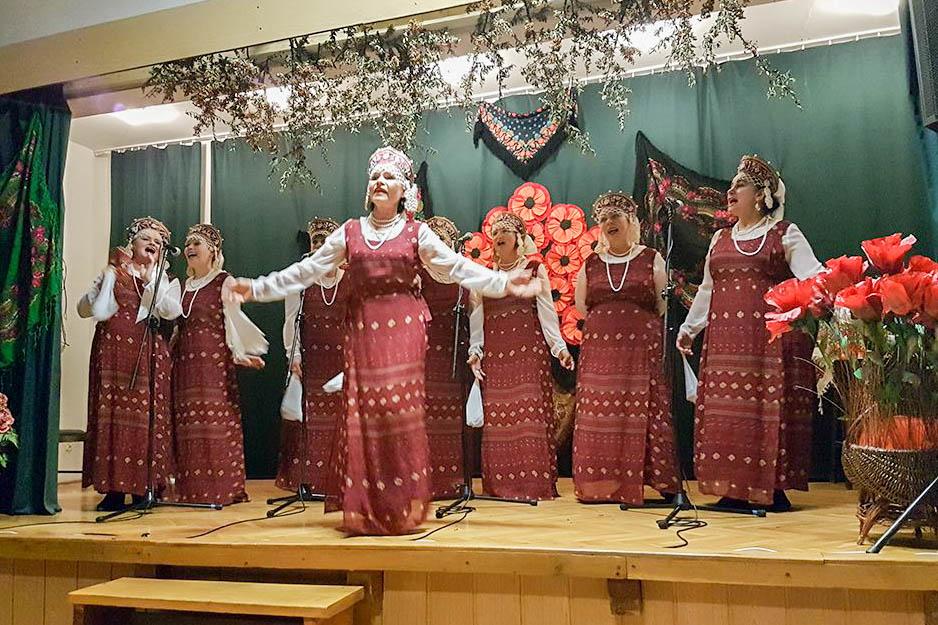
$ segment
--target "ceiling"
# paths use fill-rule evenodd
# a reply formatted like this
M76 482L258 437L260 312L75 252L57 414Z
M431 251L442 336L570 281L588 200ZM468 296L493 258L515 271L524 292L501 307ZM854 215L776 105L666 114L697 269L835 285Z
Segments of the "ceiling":
M760 49L767 52L794 50L817 45L828 45L870 36L886 36L898 33L898 0L783 0L776 2L748 7L743 27L745 36L758 42ZM122 101L120 93L87 96L70 101L76 117L72 122L70 140L97 151L188 140L193 140L192 119L185 114L194 108L187 102L154 105L141 110L141 96L136 90ZM643 73L660 70L665 59L661 53L642 55L635 63L635 73ZM737 45L719 49L724 59L744 58L745 52ZM635 39L637 47L651 47L654 39L649 35ZM82 116L82 111L119 110L126 107L129 111ZM459 68L459 58L447 62L447 69ZM512 87L523 89L522 81L517 77Z

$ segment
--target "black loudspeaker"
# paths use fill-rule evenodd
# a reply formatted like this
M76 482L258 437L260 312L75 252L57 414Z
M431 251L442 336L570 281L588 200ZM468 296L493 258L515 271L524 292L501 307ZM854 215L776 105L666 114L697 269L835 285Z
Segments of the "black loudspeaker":
M908 0L910 22L914 51L919 97L920 111L924 125L938 132L938 0Z

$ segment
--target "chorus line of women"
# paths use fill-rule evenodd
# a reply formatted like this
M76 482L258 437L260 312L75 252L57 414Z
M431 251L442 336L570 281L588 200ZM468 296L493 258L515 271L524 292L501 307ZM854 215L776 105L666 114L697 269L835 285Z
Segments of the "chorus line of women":
M458 230L445 217L415 222L416 190L412 162L400 151L381 147L369 160L364 216L342 224L318 218L309 224L310 253L289 268L253 280L222 277L218 234L214 270L189 277L181 298L178 283L170 283L155 308L163 319L182 317L174 346L160 344L153 471L162 485L173 474L179 499L232 503L243 499L243 451L233 366L258 366L266 344L240 312L241 302L287 300L283 340L293 377L284 404L278 486L291 490L303 485L326 495L326 511L342 511L341 529L348 534L405 534L422 525L431 500L452 497L461 483L465 461L460 441L469 381L474 376L482 394L482 474L485 493L509 499L551 499L558 494L550 358L571 369L575 364L560 335L545 269L529 255L531 239L522 220L506 213L491 223L495 262L490 270L455 253ZM790 276L806 277L822 269L797 227L783 220L784 186L777 172L761 158L743 157L727 200L739 223L714 235L706 263L704 282L678 338L678 350L690 354L695 336L705 330L695 432L695 465L702 492L722 497L721 506L787 509L786 488L806 488L811 419L810 370L802 361L810 344L793 335L770 344L762 320L764 291ZM668 497L679 487L671 419L671 387L662 369L661 319L666 274L660 254L640 244L636 203L626 194L612 191L597 198L592 213L602 232L600 247L582 266L576 282L576 304L585 317L577 380L572 472L577 499L593 503L642 503L647 485ZM148 262L169 233L152 221L132 228L130 257L112 264L79 307L99 321L94 343L85 482L101 492L139 495L144 482L139 406L146 398L147 384L125 390L132 337L149 303ZM198 289L204 292L204 325L188 330ZM341 371L342 392L328 393L323 387ZM469 302L469 319L457 312Z

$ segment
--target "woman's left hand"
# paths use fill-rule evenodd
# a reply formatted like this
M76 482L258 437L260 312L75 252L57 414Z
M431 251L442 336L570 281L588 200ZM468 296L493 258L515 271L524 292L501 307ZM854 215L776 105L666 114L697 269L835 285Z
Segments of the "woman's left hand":
M572 356L567 349L565 349L559 354L558 359L563 367L568 370L573 370L575 366L574 360Z
M517 297L528 298L536 297L541 288L541 283L537 280L532 279L527 273L524 273L511 277L506 286L506 293Z
M265 362L262 357L251 355L247 355L240 357L236 357L234 360L236 365L257 370L265 368Z

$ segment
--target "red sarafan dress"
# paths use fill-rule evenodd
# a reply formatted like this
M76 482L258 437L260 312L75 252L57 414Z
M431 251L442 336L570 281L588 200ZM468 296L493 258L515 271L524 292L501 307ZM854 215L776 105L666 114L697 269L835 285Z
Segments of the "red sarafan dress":
M645 484L663 492L677 492L678 482L674 461L670 387L662 369L662 321L657 309L659 296L654 285L655 250L646 247L628 262L609 265L608 276L606 264L599 254L592 255L585 264L587 311L578 365L576 397L576 422L573 441L573 474L576 496L582 501L639 504L643 502ZM616 292L610 284L610 275L613 284L622 288Z
M713 284L708 323L701 360L695 428L695 469L701 492L771 505L774 490L796 489L807 490L809 473L815 377L811 361L811 339L802 332L790 332L770 344L763 314L769 309L762 297L768 289L792 276L781 240L790 224L781 220L769 230L761 250L751 257L738 252L728 230L721 231L710 252L709 263ZM743 252L756 252L762 239L736 241Z
M343 279L329 289L317 284L302 293L303 316L301 329L303 386L307 424L306 440L307 450L304 471L303 448L304 435L302 421L287 419L281 420L281 441L279 466L276 481L277 487L294 491L303 483L308 484L314 493L324 493L326 485L328 468L333 458L337 422L344 418L345 406L343 392L326 393L322 386L344 369L343 344L345 340L348 291L347 281ZM284 332L292 339L293 318L288 318L289 332ZM292 345L285 345L289 359Z
M507 295L501 298L484 298L484 354L482 365L485 376L481 385L484 417L482 440L482 467L483 487L486 493L493 496L512 499L550 499L556 497L557 466L554 433L553 388L549 350L540 325L535 300ZM537 279L539 262L531 260L524 269Z
M426 426L429 444L432 499L453 498L463 481L462 431L469 376L467 364L469 331L468 318L468 292L457 284L444 284L436 281L425 269L421 269L422 294L433 317L428 327L428 346L426 358ZM459 340L456 345L456 319L455 308L458 301L464 308L460 315ZM456 367L453 373L454 351Z
M178 323L178 334L174 348L173 393L175 439L178 476L176 494L180 501L194 503L215 503L225 505L246 501L248 497L245 491L244 446L236 366L231 352L227 345L224 315L221 297L222 285L229 274L222 272L199 290L184 292L182 296L183 313Z
M136 380L131 388L131 380L140 349L140 341L145 339L146 321L136 322L144 286L143 280L118 270L113 292L118 310L108 319L97 323L92 344L89 380L88 422L83 461L83 487L92 486L100 493L120 492L143 496L148 485L147 452L151 438L149 434L149 402L150 398L149 355L146 347L140 357ZM171 410L171 359L167 341L163 333L154 333L154 340L154 427L151 458L153 485L158 495L167 485L173 472Z
M326 511L343 510L342 530L349 534L401 535L419 527L426 518L430 496L429 450L425 422L425 367L429 313L424 300L416 290L419 260L417 223L408 218L401 233L374 249L367 246L358 219L344 224L348 269L343 279L348 282L349 292L344 374L345 418L338 425L335 469L327 490Z

